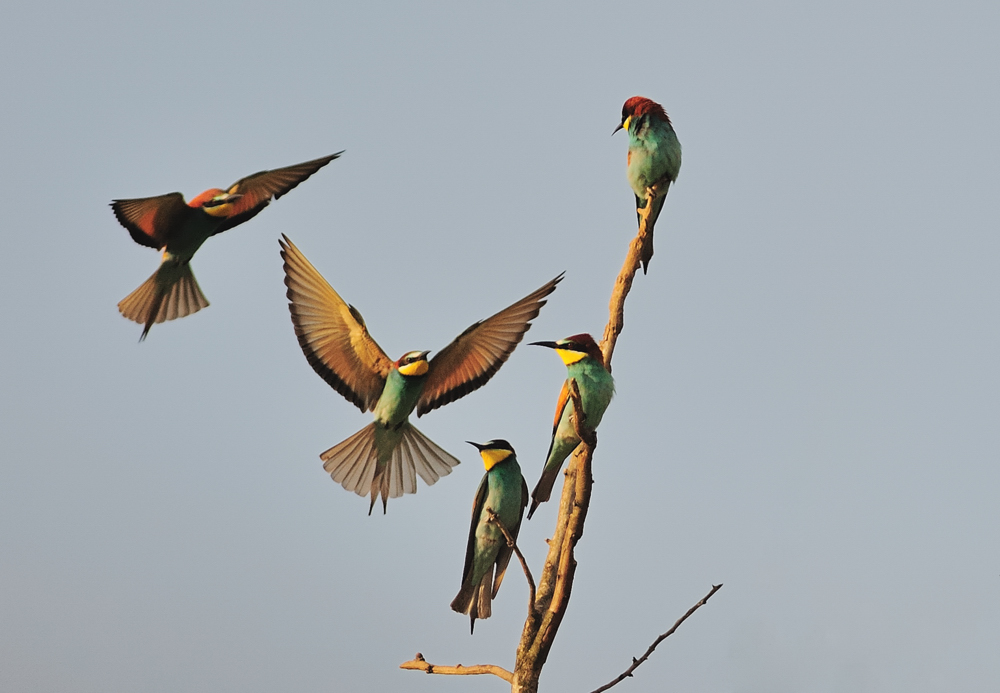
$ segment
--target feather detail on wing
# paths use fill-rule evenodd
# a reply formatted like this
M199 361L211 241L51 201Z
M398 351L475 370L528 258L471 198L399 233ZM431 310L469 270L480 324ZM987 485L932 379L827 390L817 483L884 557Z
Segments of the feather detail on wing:
M304 181L321 168L340 156L344 152L340 152L314 160L282 168L259 172L241 179L226 191L231 194L238 194L242 196L233 205L233 213L214 231L213 235L223 232L247 221L260 212L274 199L278 199Z
M193 210L185 203L182 193L176 192L155 197L115 200L110 204L117 219L129 232L134 241L142 245L158 249L164 247L172 230L179 227L187 214Z
M392 362L370 336L360 313L345 302L288 238L284 236L280 242L291 317L300 346L313 369L334 389L363 411L373 410L383 390L386 378L392 367Z
M561 274L531 294L487 319L474 324L431 359L429 373L416 410L419 416L460 398L486 384L508 358L546 302L544 298L553 292L564 276Z

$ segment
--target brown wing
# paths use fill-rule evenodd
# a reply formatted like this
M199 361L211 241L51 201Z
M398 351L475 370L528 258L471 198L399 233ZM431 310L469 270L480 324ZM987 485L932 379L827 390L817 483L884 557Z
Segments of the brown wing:
M296 336L309 364L328 384L363 411L374 409L383 389L386 378L392 367L392 362L370 336L360 313L342 299L286 236L280 241L290 310Z
M165 245L174 231L182 224L187 215L191 213L191 208L185 203L182 193L176 192L156 197L114 200L111 204L114 213L119 222L128 230L134 241L142 245L158 249Z
M226 191L231 194L239 193L243 196L233 205L234 209L233 214L220 225L213 234L217 234L243 223L255 216L267 206L272 199L278 199L304 181L319 169L340 156L343 151L311 161L268 171L262 171L239 180Z
M555 435L564 410L570 399L570 394L568 384L569 380L567 379L562 386L557 403L553 425L553 435Z
M531 294L489 318L472 325L431 359L429 373L416 409L419 416L460 398L484 385L508 358L546 302L544 298L553 292L563 276L564 272Z

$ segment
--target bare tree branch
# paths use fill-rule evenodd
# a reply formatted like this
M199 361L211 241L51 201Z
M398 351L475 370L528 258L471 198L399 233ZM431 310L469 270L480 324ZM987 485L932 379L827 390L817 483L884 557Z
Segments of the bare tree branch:
M603 354L606 367L611 371L611 360L617 340L624 327L624 308L625 300L630 290L635 276L641 264L642 249L647 241L648 232L647 230L648 216L652 208L653 199L659 193L655 185L647 190L648 201L645 208L638 210L640 217L640 224L637 234L630 244L623 266L616 280L609 305L609 320L606 326L600 346Z
M417 653L413 660L405 662L400 665L400 669L424 671L429 674L452 675L473 675L492 674L510 683L513 679L512 673L496 665L489 664L483 665L475 665L467 667L460 664L455 666L448 666L434 665L427 662L421 653Z
M536 590L536 586L532 574L522 553L517 545L515 540L498 516L491 508L486 508L489 521L495 523L501 531L507 541L509 547L512 548L520 562L528 584L529 590L529 610L534 609Z
M662 634L653 642L642 656L638 659L633 658L632 664L620 675L612 681L594 690L592 693L601 693L609 689L627 678L632 676L632 672L640 665L645 662L660 643L675 632L682 623L709 600L723 585L719 584L713 586L708 594L692 607L680 618L675 623L668 631Z

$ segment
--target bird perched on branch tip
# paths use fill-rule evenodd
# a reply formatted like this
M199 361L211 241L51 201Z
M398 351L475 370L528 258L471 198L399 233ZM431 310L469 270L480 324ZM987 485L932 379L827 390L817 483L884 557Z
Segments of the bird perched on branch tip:
M681 148L669 118L661 105L645 97L635 96L628 99L623 105L621 122L613 132L623 129L629 134L629 144L627 162L627 179L634 192L638 219L641 226L643 213L647 215L647 234L640 258L645 274L653 253L653 230L670 186L677 178L681 164ZM646 210L652 194L652 205Z

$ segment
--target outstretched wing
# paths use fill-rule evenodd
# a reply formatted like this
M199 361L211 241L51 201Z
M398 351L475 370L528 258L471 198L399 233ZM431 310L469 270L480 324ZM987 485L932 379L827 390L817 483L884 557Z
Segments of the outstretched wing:
M474 324L432 358L426 382L416 408L418 416L458 399L484 385L508 358L546 302L544 298L553 292L563 276L561 274L531 294L489 318Z
M393 364L370 336L360 313L344 301L287 237L283 236L280 243L292 322L301 348L313 369L333 388L363 411L374 409Z
M134 241L142 245L158 249L166 245L172 230L180 226L186 215L191 212L181 193L177 192L159 196L146 198L114 200L111 204L114 213L119 222L128 230Z
M233 214L216 229L213 235L227 230L245 222L255 216L267 206L272 199L278 199L304 181L319 169L340 156L343 151L311 161L268 171L262 171L246 177L238 181L226 191L231 194L239 194L243 196L233 204Z

